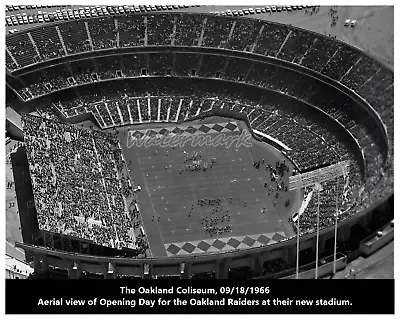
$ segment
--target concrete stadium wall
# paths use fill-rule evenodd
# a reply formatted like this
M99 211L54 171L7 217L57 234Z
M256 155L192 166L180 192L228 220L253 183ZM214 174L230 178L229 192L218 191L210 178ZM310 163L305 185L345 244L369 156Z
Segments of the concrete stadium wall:
M360 242L360 251L363 256L368 256L374 253L394 239L394 223L392 222L374 233Z
M318 278L322 278L327 276L333 274L334 263L333 262L329 262L318 266ZM313 262L310 266L310 267L315 266L309 270L301 272L299 272L298 278L301 279L314 279L316 270L315 265ZM340 271L344 269L346 267L347 263L347 257L342 255L343 256L339 257L339 253L336 260L336 271ZM285 279L296 279L296 274L292 274L292 275L282 278Z

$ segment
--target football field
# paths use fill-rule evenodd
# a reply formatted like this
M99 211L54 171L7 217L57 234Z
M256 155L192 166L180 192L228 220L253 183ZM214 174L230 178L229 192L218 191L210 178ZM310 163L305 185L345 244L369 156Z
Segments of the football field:
M279 241L294 234L287 218L298 208L300 198L296 193L282 190L276 193L276 181L271 181L270 171L265 167L269 165L275 167L277 161L283 161L283 155L266 144L258 142L251 138L252 146L250 147L233 143L229 146L200 145L194 146L190 141L181 146L142 145L136 144L128 148L127 129L119 133L125 158L133 179L141 188L139 194L139 206L153 256L165 256L165 251L173 244L187 245L182 253L198 253L202 251L213 251L230 249L222 244L212 246L218 239L229 239L231 247L240 246L247 234L255 240L254 235L277 235L274 240ZM241 135L245 125L234 122L237 131L218 132L211 129L207 134L212 139L223 134L225 138ZM225 126L228 120L216 123L217 119L210 118L201 123L210 128L216 125L217 130ZM169 124L169 130L184 130L191 125L186 123L182 126ZM286 158L289 167L282 179L284 185L293 168ZM245 247L253 246L251 239L245 239ZM260 166L257 170L253 163L260 161ZM204 240L199 250L193 248ZM160 129L152 128L159 133ZM161 132L165 133L168 127Z

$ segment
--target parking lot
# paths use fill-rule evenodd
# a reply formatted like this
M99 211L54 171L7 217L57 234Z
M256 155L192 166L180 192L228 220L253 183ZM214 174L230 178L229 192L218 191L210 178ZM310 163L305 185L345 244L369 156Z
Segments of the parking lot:
M88 18L92 17L116 15L130 13L151 12L181 10L186 10L195 7L199 7L198 5L194 6L184 5L154 5L126 6L107 6L101 5L80 7L82 6L62 5L29 5L13 6L7 5L5 22L8 33L12 33L38 23L42 23L58 21L76 20Z

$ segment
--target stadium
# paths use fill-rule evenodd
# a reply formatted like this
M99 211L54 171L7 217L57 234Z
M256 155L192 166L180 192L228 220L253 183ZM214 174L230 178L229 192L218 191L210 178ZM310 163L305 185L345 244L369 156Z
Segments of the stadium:
M97 14L98 9L82 9L74 19L58 19L37 25L33 24L6 36L7 135L6 148L7 191L13 199L7 202L7 244L33 266L34 277L75 278L163 278L220 279L282 278L302 274L306 277L334 273L361 255L367 255L393 238L394 136L394 75L392 69L369 53L326 35L287 24L243 15L193 12L177 6L141 7L104 7L109 14ZM305 10L318 15L319 7L298 6L296 15Z

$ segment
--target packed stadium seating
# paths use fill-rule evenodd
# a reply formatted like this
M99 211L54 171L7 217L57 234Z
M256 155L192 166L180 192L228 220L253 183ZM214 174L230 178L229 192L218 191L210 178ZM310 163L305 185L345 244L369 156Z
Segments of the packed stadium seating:
M253 128L265 133L281 141L293 149L288 153L299 167L303 170L322 166L342 160L353 160L350 189L355 189L360 182L361 171L356 164L355 158L337 138L335 134L327 129L317 116L312 117L312 121L308 118L295 111L290 113L282 107L278 112L274 112L279 106L265 104L261 108L254 105L238 105L229 99L229 95L222 95L218 97L209 88L206 93L214 98L193 99L191 97L161 96L150 95L142 98L133 96L129 97L118 92L128 92L126 88L121 90L120 84L115 90L109 89L114 92L114 96L123 98L115 98L106 91L105 96L97 95L98 100L108 99L107 103L102 103L103 107L107 107L111 103L120 110L121 114L126 118L112 121L109 114L115 114L114 119L118 118L120 113L110 110L106 111L96 104L99 115L109 127L113 127L116 122L130 124L151 121L161 121L161 107L164 111L164 120L169 121L187 120L191 113L196 116L199 106L203 106L200 112L205 112L212 108L227 108L233 111L242 111L249 115L249 120ZM325 186L326 193L321 199L327 203L326 211L335 207L335 201L332 197L334 186ZM356 199L356 195L352 194L340 208L345 212ZM368 175L374 176L376 159L372 158L367 167ZM308 214L314 217L317 208L312 203L308 208L305 218ZM307 224L308 219L304 219L304 223L308 228L303 227L302 232L313 229L312 225ZM327 214L326 226L334 221ZM191 105L194 112L183 108ZM373 154L377 152L373 150L368 150L367 154ZM163 88L160 80L156 88ZM279 101L270 96L268 101ZM158 119L158 106L160 106L160 119ZM90 99L89 94L79 94ZM281 97L279 99L282 105L285 98ZM197 97L201 96L201 91L197 91ZM181 108L178 115L178 107L181 103ZM171 110L167 119L169 107ZM79 90L84 91L84 87Z
M118 143L112 135L98 131L89 130L39 117L24 115L23 119L27 152L31 165L30 169L38 215L38 222L41 230L61 233L80 238L89 239L107 247L121 248L126 247L137 249L139 254L144 254L147 248L147 244L145 236L138 233L134 234L134 230L140 230L140 219L134 199L133 190Z
M26 101L46 98L53 102L54 109L60 117L69 121L92 114L102 129L151 121L183 121L214 108L221 108L246 114L252 127L277 139L291 148L289 155L302 171L343 160L352 160L352 173L346 187L349 191L346 200L341 203L341 219L351 216L393 191L393 129L394 81L393 72L355 48L318 34L290 26L250 19L242 19L196 14L164 14L124 15L62 23L21 32L6 36L6 67L21 76L6 81ZM324 206L321 223L325 228L334 222L329 214L335 207L336 184L324 183L320 197ZM356 155L332 128L339 125L353 137L362 153L363 169ZM300 232L312 232L315 228L316 203L312 202L305 213ZM163 52L122 52L116 55L114 48L132 49L163 48ZM347 94L355 93L373 108L371 113ZM377 129L375 113L384 124L388 137L384 137ZM112 237L93 230L93 235L105 243ZM24 73L24 67L43 63L40 70ZM327 83L328 78L340 87L351 89L344 93ZM126 235L117 227L118 239L128 241ZM192 47L196 50L187 52L181 48L174 51L171 47ZM275 61L284 61L290 69L276 65ZM327 80L323 82L313 76L316 72ZM363 192L355 192L361 183ZM112 55L107 55L107 49L114 50ZM332 126L326 127L326 121L331 121ZM389 142L386 149L384 141L388 138ZM54 224L54 219L49 218L48 223ZM268 61L259 57L274 58ZM204 81L199 78L216 79ZM297 72L299 67L304 73Z

